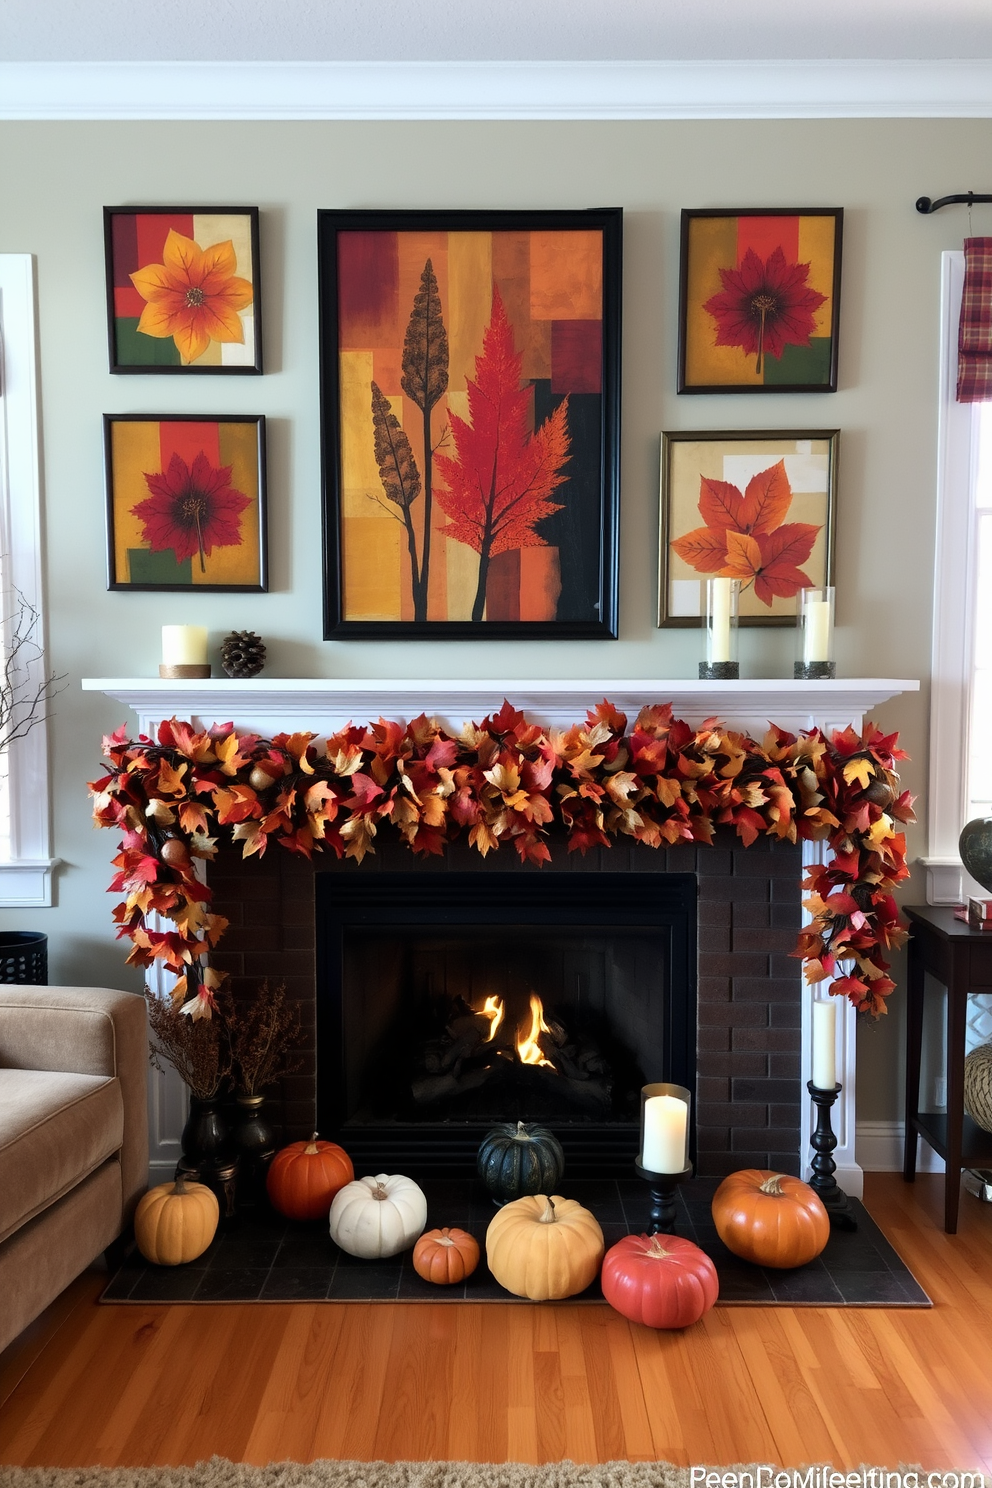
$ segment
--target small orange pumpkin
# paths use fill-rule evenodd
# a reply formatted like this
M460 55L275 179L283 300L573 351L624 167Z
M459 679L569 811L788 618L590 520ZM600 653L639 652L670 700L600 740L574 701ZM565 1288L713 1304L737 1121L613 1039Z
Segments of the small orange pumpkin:
M327 1217L332 1200L338 1191L354 1179L354 1170L351 1160L341 1146L331 1142L319 1140L315 1132L309 1142L295 1142L280 1150L273 1159L266 1178L267 1193L274 1207L289 1219L313 1220Z
M427 1232L420 1237L413 1250L413 1265L418 1275L426 1281L441 1285L459 1283L474 1272L479 1262L480 1248L473 1236L461 1229L445 1227Z
M820 1254L830 1237L830 1221L824 1206L812 1188L798 1178L765 1170L740 1170L723 1180L712 1199L712 1214L719 1237L733 1253L757 1265L784 1269L804 1265Z

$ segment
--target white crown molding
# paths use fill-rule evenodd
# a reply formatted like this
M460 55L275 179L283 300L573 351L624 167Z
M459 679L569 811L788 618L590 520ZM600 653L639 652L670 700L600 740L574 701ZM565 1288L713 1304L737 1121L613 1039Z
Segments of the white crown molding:
M0 62L0 118L10 120L207 120L619 119L921 117L992 117L992 60L842 60L525 62Z

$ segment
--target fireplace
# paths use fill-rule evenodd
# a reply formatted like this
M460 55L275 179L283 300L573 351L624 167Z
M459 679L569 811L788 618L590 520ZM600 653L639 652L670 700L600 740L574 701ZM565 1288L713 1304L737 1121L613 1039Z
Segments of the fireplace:
M315 883L317 942L316 1015L317 1125L336 1134L362 1170L380 1171L393 1166L425 1176L470 1170L481 1138L494 1122L535 1121L552 1126L564 1148L570 1171L587 1176L609 1176L636 1157L640 1086L649 1081L695 1082L697 878L689 874L561 873L546 869L536 873L317 873Z

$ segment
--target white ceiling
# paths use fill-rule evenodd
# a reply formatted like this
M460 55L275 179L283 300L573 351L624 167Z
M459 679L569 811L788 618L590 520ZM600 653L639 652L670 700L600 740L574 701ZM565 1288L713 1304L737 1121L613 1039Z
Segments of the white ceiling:
M785 59L992 59L992 0L612 0L357 0L0 0L0 63L130 61L209 62L266 61L422 62L427 61L647 61Z

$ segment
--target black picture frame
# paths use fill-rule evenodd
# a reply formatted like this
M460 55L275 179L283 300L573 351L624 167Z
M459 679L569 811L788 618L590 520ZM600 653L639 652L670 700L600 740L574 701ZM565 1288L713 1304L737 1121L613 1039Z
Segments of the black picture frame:
M123 375L252 376L263 373L259 229L259 208L252 206L145 206L123 205L103 208L109 356L110 372ZM171 227L186 237L198 230L210 240L198 245L202 250L224 241L224 217L233 219L227 226L242 251L235 264L235 278L251 282L250 318L238 316L251 358L226 364L193 361L183 362L177 341L169 336L138 335L137 324L146 302L131 281L131 274L156 262ZM223 345L213 338L203 356L215 356L214 347ZM232 291L233 296L225 296L231 306L238 306L238 295ZM191 221L200 218L199 227Z
M843 209L822 207L780 208L685 208L681 215L677 392L683 394L833 393L837 391L843 220ZM781 320L777 326L747 303L745 284L768 291L759 297L770 302L766 315L774 315L786 294L790 308L789 327ZM766 353L761 340L768 327L768 344L780 349ZM709 309L715 298L725 301L718 311ZM805 323L809 333L805 339L795 328ZM783 253L780 266L771 264L775 252ZM823 322L829 322L829 335L823 335ZM757 259L744 261L750 251ZM737 276L729 284L725 274Z
M325 638L358 639L615 639L617 634L617 539L619 496L622 208L574 211L454 210L320 210L318 220ZM522 361L519 387L531 387L531 441L538 430L550 449L552 419L567 425L569 453L551 503L562 508L532 522L543 543L485 553L485 523L471 529L467 497L462 527L480 546L439 533L446 487L433 469L440 456L470 467L457 442L471 421L467 380L477 372L484 334L497 320L495 284ZM404 348L418 289L426 295L420 326L431 325L434 349L450 383L432 404L434 384L419 405L402 390ZM395 474L406 465L379 465L374 452L373 385L383 433L398 410L414 462L431 466L431 540L423 563L425 486ZM448 339L449 291L457 283L461 309ZM568 378L589 391L570 392L564 420L559 412ZM446 563L443 605L437 599L440 550ZM556 288L547 257L557 248L562 257ZM390 467L397 479L388 498L381 473ZM430 432L431 459L423 461L425 422ZM472 564L458 548L479 552L474 578ZM522 324L530 340L518 347L516 334ZM560 305L562 320L543 313ZM439 306L445 354L435 316ZM574 243L550 236L575 233Z
M266 423L264 415L131 413L104 415L108 589L112 591L215 592L264 593L268 588L266 465ZM178 454L189 476L196 475L197 445L213 471L233 469L227 485L234 497L248 497L248 504L225 498L220 536L229 536L234 527L247 542L247 563L241 565L242 581L226 550L242 543L217 542L206 544L198 556L203 569L194 581L194 553L184 555L168 544L155 547L147 538L149 518L135 512L135 506L157 495L147 477L165 477L173 454ZM190 426L205 425L203 439L189 436ZM207 475L208 483L222 496L226 486ZM247 439L239 435L241 427L254 432ZM168 521L168 510L158 512L158 519ZM208 561L215 568L213 577L205 571ZM190 567L188 578L183 567L188 556ZM234 482L253 488L243 492Z

